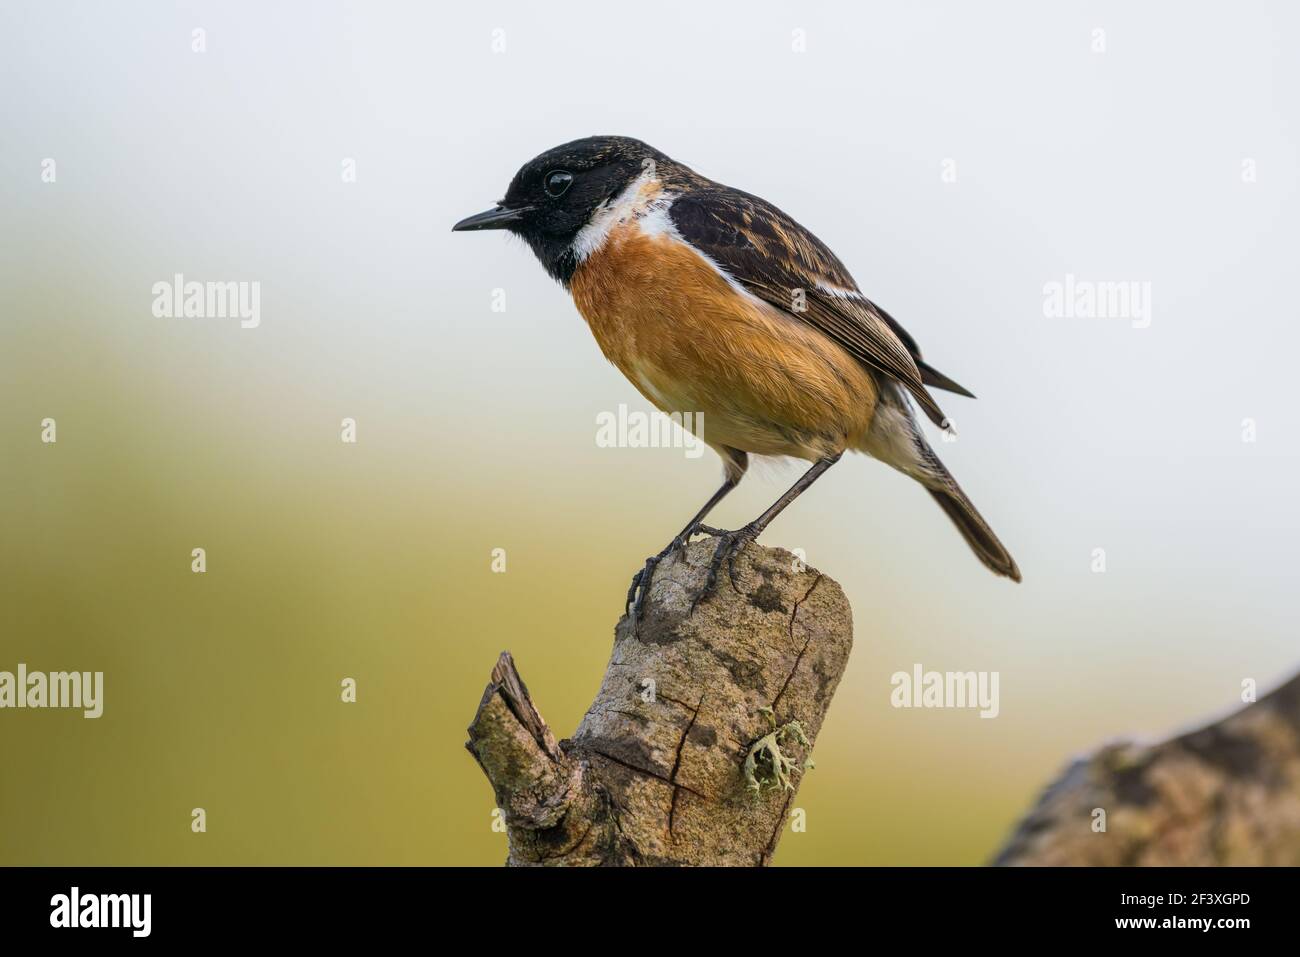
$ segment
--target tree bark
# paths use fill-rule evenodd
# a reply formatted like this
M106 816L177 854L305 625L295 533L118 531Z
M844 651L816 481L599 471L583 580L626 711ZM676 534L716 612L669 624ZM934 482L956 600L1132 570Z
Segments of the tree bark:
M692 610L691 599L702 587L716 539L699 540L657 568L639 628L625 616L616 625L614 647L600 690L572 739L557 742L532 701L508 651L500 656L470 728L467 747L487 774L508 827L510 865L768 865L772 859L815 740L847 662L852 642L851 611L840 587L787 552L751 544L736 556L733 581L724 564L714 590Z
M1046 790L1033 810L1021 821L994 863L1002 865L1300 865L1300 679L1299 675L1269 695L1218 722L1152 746L1122 743L1104 747L1090 758L1076 761ZM1094 830L1099 810L1105 813L1105 831Z

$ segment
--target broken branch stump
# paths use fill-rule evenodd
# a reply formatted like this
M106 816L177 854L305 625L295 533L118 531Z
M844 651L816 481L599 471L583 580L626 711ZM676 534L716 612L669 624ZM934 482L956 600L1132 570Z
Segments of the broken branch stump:
M617 624L613 651L597 696L571 739L557 742L535 706L508 652L499 658L470 728L467 746L487 775L506 820L512 865L767 865L772 859L804 769L846 664L852 643L851 611L840 586L783 550L750 544L736 557L734 583L723 566L715 589L691 612L691 597L702 587L716 539L698 540L656 569L643 620L635 630L626 615Z

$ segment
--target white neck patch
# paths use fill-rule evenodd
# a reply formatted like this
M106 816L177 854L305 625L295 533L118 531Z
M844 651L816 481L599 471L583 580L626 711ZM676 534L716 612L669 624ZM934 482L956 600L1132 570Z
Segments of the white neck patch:
M579 264L605 245L613 229L620 225L636 222L643 233L653 235L677 232L668 214L676 194L665 192L652 167L644 171L618 195L597 208L586 225L577 233L571 247Z

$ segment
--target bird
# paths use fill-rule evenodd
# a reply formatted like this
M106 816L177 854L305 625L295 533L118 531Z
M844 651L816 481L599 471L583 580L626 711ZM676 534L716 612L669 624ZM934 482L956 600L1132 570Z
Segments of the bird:
M890 314L867 297L834 253L808 229L762 198L708 179L638 139L604 135L582 138L547 150L522 165L495 207L456 222L452 231L506 230L527 242L547 273L567 289L604 355L649 402L665 413L694 413L703 440L723 461L723 483L678 535L638 570L628 591L627 612L639 621L656 567L702 533L718 539L698 601L713 589L724 562L735 586L734 556L848 451L864 453L916 480L933 497L984 565L997 575L1021 582L1019 566L930 446L919 422L917 410L941 428L951 428L930 389L975 398L971 392L926 362L914 338ZM812 463L806 472L762 514L737 530L722 530L703 524L710 512L742 480L753 456L795 457Z

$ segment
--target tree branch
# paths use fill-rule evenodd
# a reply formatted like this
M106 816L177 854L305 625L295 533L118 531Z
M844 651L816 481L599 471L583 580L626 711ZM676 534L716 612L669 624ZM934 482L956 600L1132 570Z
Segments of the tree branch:
M625 617L617 624L613 651L600 690L571 740L557 742L537 711L508 653L500 656L470 729L467 745L486 773L505 815L510 842L510 865L767 865L775 852L805 764L845 667L852 642L850 609L840 587L782 550L750 545L736 558L734 584L723 567L715 590L691 611L691 599L703 585L716 540L703 539L657 569L639 629ZM742 771L752 748L766 738L778 749L756 749L752 781Z
M1269 695L1222 720L1156 745L1114 744L1070 765L1017 827L994 863L1004 865L1300 865L1300 679L1299 675ZM1104 812L1105 831L1095 830L1099 811Z

